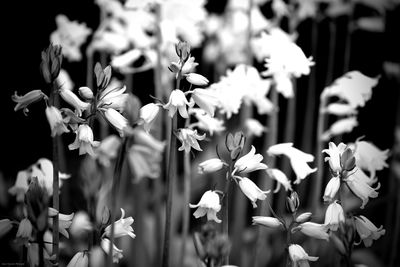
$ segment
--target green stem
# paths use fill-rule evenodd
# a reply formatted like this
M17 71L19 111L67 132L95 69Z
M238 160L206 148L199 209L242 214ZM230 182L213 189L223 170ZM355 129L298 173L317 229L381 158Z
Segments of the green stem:
M232 164L231 164L228 172L222 201L222 210L223 214L222 223L222 233L227 236L229 236L229 190L230 184L232 177L231 178L232 168ZM223 259L222 261L222 265L229 265L229 254L227 254Z
M321 97L318 116L317 127L316 143L317 143L315 155L316 155L317 168L316 177L313 190L312 189L313 194L310 194L311 198L312 211L315 215L320 205L321 194L321 190L323 181L324 174L323 169L323 158L322 151L324 147L325 142L321 138L326 125L326 114L324 113L324 109L327 103L327 97Z
M110 246L107 259L107 266L110 267L113 265L113 251L114 233L114 229L115 225L114 224L116 215L117 203L117 197L119 189L119 187L121 179L121 174L122 168L124 161L126 149L127 141L128 140L125 136L122 141L117 160L115 166L114 170L114 174L112 186L111 199L111 221Z
M163 247L162 266L165 267L169 267L170 242L172 234L172 223L171 225L172 217L173 193L175 184L176 176L176 163L177 165L176 156L176 146L177 142L175 132L177 129L177 114L171 120L171 129L169 139L170 137L169 144L169 150L167 170L167 179L166 183L167 189L166 219L165 226Z
M38 249L39 267L44 267L44 254L43 256L44 251L44 247L43 236L44 232L39 232L37 233Z
M267 122L268 124L269 134L266 133L262 151L266 151L270 146L277 143L278 131L278 94L275 88L271 88L270 97L271 101L276 109L274 111L269 117ZM258 266L258 261L259 255L265 247L264 242L267 237L267 233L264 228L258 227L257 232L258 230L257 239L255 245L254 253L253 262L252 266ZM265 190L272 188L273 183L273 179L267 175L267 178L264 172L260 172L261 177L260 182L260 189ZM258 210L257 214L265 214L262 216L269 216L270 210L266 208L266 201L262 201ZM275 167L275 157L268 157L267 160L267 165L271 168ZM273 204L273 198L271 196L269 200L271 207Z
M182 216L183 220L182 235L182 243L180 259L180 266L184 267L184 258L186 254L186 242L189 230L190 216L188 204L190 200L191 186L191 175L190 156L190 152L184 151L184 163L183 167L184 177L183 176L184 181L183 208ZM190 124L190 115L185 121L185 127L187 128Z
M59 136L55 135L52 139L52 151L53 173L53 197L52 199L53 203L53 208L59 211L59 150L58 146L59 142ZM53 219L53 242L52 251L55 256L55 262L58 263L59 257L59 218L58 213ZM58 90L57 84L54 82L52 83L50 97L52 105L58 108L59 99L57 90Z

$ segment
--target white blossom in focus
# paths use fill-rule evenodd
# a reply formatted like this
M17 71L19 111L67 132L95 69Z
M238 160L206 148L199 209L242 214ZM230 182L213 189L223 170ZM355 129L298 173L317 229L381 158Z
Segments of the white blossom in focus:
M193 215L197 218L207 215L207 220L213 220L218 223L222 222L221 221L221 220L217 218L216 213L220 211L221 207L220 200L218 195L215 191L209 190L208 189L203 195L198 203L199 204L189 204L190 209L191 208L197 208Z
M386 233L385 228L384 230L382 225L378 228L368 219L365 216L362 215L358 216L354 216L354 221L357 232L366 247L370 247L372 244L373 240L377 240L378 239Z

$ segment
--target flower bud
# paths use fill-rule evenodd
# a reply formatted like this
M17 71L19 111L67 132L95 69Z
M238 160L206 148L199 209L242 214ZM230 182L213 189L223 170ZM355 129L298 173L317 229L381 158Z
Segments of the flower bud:
M56 45L50 44L48 48L44 51L43 50L41 56L42 60L40 66L41 72L43 77L46 82L47 83L51 83L55 81L59 74L61 69L62 57L62 48L60 45Z
M138 97L137 97L131 93L130 92L126 98L126 101L124 105L123 112L123 116L128 119L128 121L129 125L133 125L138 122L140 111L141 103Z
M209 173L217 171L223 168L223 167L226 163L221 160L222 159L217 158L213 158L205 161L199 164L198 169L198 171L200 174L205 173Z
M169 70L173 73L178 73L180 69L179 63L178 65L176 62L172 62L168 67Z
M104 206L104 207L101 214L101 221L102 225L106 225L109 224L110 218L110 211L108 207Z
M296 212L298 208L300 203L299 201L298 194L294 191L292 192L291 192L290 196L286 198L286 207L288 211L292 213Z
M236 132L234 137L230 132L227 136L225 142L225 144L228 150L228 151L232 152L230 154L232 160L236 160L244 146L245 138L244 133L240 131L241 132Z
M354 153L352 149L351 148L347 148L342 154L340 158L340 163L343 170L350 171L352 170L356 167Z
M79 89L79 93L81 97L87 100L89 100L93 99L94 95L92 90L88 87L80 87Z
M272 217L264 216L253 216L252 219L252 224L255 225L261 225L266 227L275 229L282 228L283 228L283 225L281 221L276 218Z
M303 223L309 221L311 219L312 213L310 212L306 212L301 214L294 220L299 223Z
M190 45L186 42L185 41L183 42L180 41L179 43L175 45L175 49L176 53L182 62L186 62L190 56Z
M195 73L190 73L186 75L186 80L190 83L194 85L200 86L204 86L208 85L209 81L207 78L199 74Z
M111 77L111 66L108 66L103 70L100 63L98 61L95 66L94 71L96 78L96 82L97 86L99 89L103 89L107 87L110 81Z

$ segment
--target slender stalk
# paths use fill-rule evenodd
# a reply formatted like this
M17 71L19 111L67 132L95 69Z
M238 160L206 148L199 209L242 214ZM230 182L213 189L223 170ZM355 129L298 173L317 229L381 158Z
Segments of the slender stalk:
M53 173L53 197L52 199L53 203L53 208L59 211L59 150L58 146L59 142L59 136L55 135L52 139L52 151ZM53 219L53 242L52 251L55 256L55 262L58 263L59 257L59 218L58 213ZM52 106L58 107L59 100L58 99L58 94L57 89L58 91L57 83L53 82L51 90L51 94L50 97Z
M114 230L115 226L114 224L116 215L117 203L117 197L119 189L119 187L121 179L121 173L124 160L125 156L127 141L128 140L125 136L122 141L122 142L117 159L114 170L114 174L112 186L111 199L111 221L110 246L107 259L107 267L111 267L113 263L113 250L114 234Z
M164 267L169 267L170 242L172 234L172 223L171 225L172 217L173 191L175 183L176 177L176 163L177 165L176 156L176 146L177 142L175 132L177 129L177 114L171 120L171 127L169 145L167 172L167 179L166 183L167 191L166 217L164 236L163 248L162 265ZM178 78L178 82L180 81Z
M329 31L330 35L329 40L328 61L328 66L325 83L326 85L330 84L333 80L334 75L335 57L336 40L337 34L336 25L335 21L331 20L330 22L329 20Z
M183 212L182 216L183 218L182 239L181 255L180 262L180 266L184 267L184 259L186 252L186 242L189 230L189 220L190 222L189 213L189 209L188 204L190 200L191 178L190 154L190 152L185 152L184 155L184 166L183 164L184 172L184 181L183 208Z
M321 97L319 107L319 112L318 114L316 143L317 143L315 155L316 155L317 168L316 177L313 190L310 192L314 192L311 195L310 193L312 209L313 214L315 214L319 207L320 203L321 195L321 191L323 180L324 175L323 168L323 160L322 151L324 147L325 142L321 138L326 125L326 115L323 111L327 103L327 97Z
M398 244L400 232L400 189L398 186L398 182L397 184L397 194L395 195L396 199L396 210L394 218L395 218L395 225L393 231L393 240L391 245L389 261L389 265L390 267L395 266L395 261L398 254Z
M222 222L222 233L227 236L229 236L229 191L231 179L232 167L232 163L229 169L229 173L227 173L227 177L222 202L222 211L223 215ZM229 254L224 257L222 261L222 265L229 265Z
M271 88L270 97L271 101L276 109L269 117L267 122L269 131L269 134L266 133L262 151L266 151L270 146L277 143L278 131L278 94L275 88ZM267 237L267 232L262 227L258 227L258 231L257 238L255 245L254 253L253 262L252 266L258 266L258 261L259 255L264 248L264 241ZM272 188L273 183L273 179L270 177L265 177L265 172L260 172L261 177L260 182L260 189L265 190ZM269 216L270 210L266 208L266 201L261 202L258 212L256 213L265 216ZM267 160L267 165L272 169L275 165L275 158L270 156ZM271 207L273 202L273 198L271 197L268 199Z
M191 179L190 152L184 152L183 173L184 184L183 203L183 209L182 218L183 222L182 233L182 243L180 259L180 266L184 266L184 259L186 252L186 242L189 230L189 225L190 219L188 203L190 202ZM188 127L190 123L190 116L185 121L185 127Z
M87 57L86 74L86 86L92 89L93 91L93 80L94 68L93 59L93 55L92 51L87 51Z
M344 56L344 63L343 70L344 72L348 72L350 67L351 52L352 42L353 24L354 8L354 4L352 8L351 7L351 12L348 19L347 26L346 38Z

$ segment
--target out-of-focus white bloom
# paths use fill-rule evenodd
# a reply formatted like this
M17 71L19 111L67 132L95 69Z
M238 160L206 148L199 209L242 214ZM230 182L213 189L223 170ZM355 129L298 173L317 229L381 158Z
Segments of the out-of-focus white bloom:
M84 98L85 99L89 100L93 99L94 95L92 90L88 87L84 86L85 87L81 87L78 89L80 96Z
M111 108L116 110L120 112L122 112L124 109L125 104L129 95L125 93L126 89L126 85L122 86L120 82L119 83L116 79L112 79L109 85L100 93L99 100L97 104L98 107Z
M46 189L46 190L50 197L53 193L53 165L51 161L45 158L40 158L37 162L33 164L28 168L28 173L29 171L30 175L29 179L33 177L37 177L39 184ZM70 178L70 175L59 172L59 185L61 189L61 187L63 183L63 180Z
M67 147L71 150L79 149L79 155L82 155L87 153L92 156L96 156L93 150L93 147L95 147L99 146L100 142L98 141L94 141L93 133L92 130L89 125L85 124L81 124L76 132L76 137L73 143L72 143Z
M272 9L275 15L279 18L289 15L289 11L288 6L283 0L273 0L272 3Z
M190 83L194 85L200 86L204 86L208 85L209 81L207 78L199 74L195 73L190 73L186 75L186 80Z
M370 247L372 244L373 240L377 240L378 239L383 235L386 233L385 228L384 230L382 225L378 228L368 219L365 216L362 215L358 216L354 216L354 221L356 228L358 234L366 247Z
M198 106L212 117L214 116L215 110L219 103L219 99L216 96L214 91L207 89L203 89L198 88L194 89L191 95L194 101Z
M59 213L56 209L50 208L49 209L49 214L48 212L49 218L49 222L50 226L53 226L53 217L54 217L58 215L59 223L59 233L63 235L68 238L69 238L69 234L67 230L71 226L74 215L74 213L68 214L70 215Z
M216 118L211 117L208 113L201 109L195 108L190 108L189 110L189 114L193 114L196 118L198 121L190 125L189 128L198 127L198 128L209 132L211 136L216 132L218 133L223 131L225 130L224 121Z
M184 150L186 152L190 152L191 147L199 151L202 151L197 140L204 140L206 136L206 134L201 135L197 134L197 130L193 130L188 128L183 128L178 130L178 134L177 136L180 141L181 141L182 145L182 146L177 149L180 151Z
M220 200L218 195L215 191L209 190L203 194L198 204L189 204L190 209L191 208L197 208L197 209L193 214L196 218L203 217L201 216L207 215L207 220L213 220L218 223L222 222L221 221L221 220L217 218L216 213L220 211L221 207Z
M77 112L78 116L81 116L83 111L89 108L90 107L90 103L85 102L79 99L79 97L74 93L73 92L62 87L62 88L59 89L59 93L62 98L69 104L74 107L76 112Z
M344 100L351 106L355 108L359 107L363 107L367 101L371 98L372 94L372 88L376 86L378 82L378 78L371 78L365 75L358 71L351 71L338 78L329 86L325 88L320 97L329 97L336 96Z
M372 143L365 141L356 141L354 145L355 150L354 155L356 159L356 165L361 169L369 171L370 178L374 178L376 174L376 171L380 171L389 166L386 161L389 155L389 149L381 150Z
M339 227L339 224L345 222L344 212L342 206L336 201L335 201L330 204L326 210L324 224L329 226L329 229L333 231L337 231Z
M206 173L210 173L215 172L223 168L226 163L221 160L222 159L217 158L214 158L207 160L199 164L198 168L198 172L201 174Z
M143 130L138 129L134 131L134 139L135 141L129 149L128 154L128 161L134 178L134 182L139 182L143 178L158 178L161 171L162 154L165 147L165 143L158 140L151 135L147 133Z
M102 248L106 254L109 254L110 249L110 245L112 245L112 252L113 262L115 263L119 263L119 260L123 258L123 254L121 253L124 251L118 248L113 244L111 244L110 240L107 238L103 238L100 244Z
M257 170L263 169L267 169L269 167L265 164L261 162L263 158L263 157L260 153L255 154L256 151L254 146L252 146L250 151L248 153L237 160L234 165L234 172L244 173L248 173Z
M184 118L188 118L187 106L191 106L192 104L188 102L185 95L181 90L177 89L176 89L171 92L168 103L166 103L163 107L163 108L168 110L169 115L171 118L175 115L177 108L178 110L180 115Z
M298 228L302 233L306 235L314 238L326 240L328 241L329 239L329 235L327 232L329 229L328 225L324 224L320 224L312 222L304 222L298 226Z
M378 193L377 191L380 187L380 183L376 188L372 188L363 178L358 175L352 175L348 176L345 180L345 181L351 190L357 197L361 199L362 203L361 207L359 208L363 209L368 202L370 198L374 198L378 197ZM360 170L356 170L356 172L358 171Z
M133 229L131 225L134 221L134 220L131 216L124 219L125 213L124 209L121 208L121 218L118 220L114 222L114 237L116 237L116 238L128 235L132 238L134 238L137 236L133 233ZM108 225L105 229L105 232L104 232L107 237L111 237L111 229L112 225Z
M335 176L331 178L326 187L324 193L323 199L328 202L332 201L335 197L340 187L340 178L339 176Z
M19 224L18 230L16 235L17 239L18 237L26 239L30 239L32 234L32 225L29 219L25 218L24 219L23 218Z
M30 178L30 174L28 171L24 170L20 171L18 171L17 176L15 183L8 191L11 195L15 195L16 197L17 202L24 202L25 194L27 191L29 187L28 179Z
M294 37L290 35L279 27L269 27L268 31L264 31L257 37L253 38L251 43L253 52L257 60L260 61L264 60L266 57L270 57L274 50L282 43L292 42L294 41Z
M46 117L49 123L51 131L51 136L54 137L54 136L69 132L69 131L63 120L60 110L53 106L47 106L45 110Z
M139 115L142 121L141 120L140 124L143 124L144 130L147 132L149 132L158 113L160 109L160 106L156 104L152 103L151 103L144 105L140 110L140 115Z
M59 74L56 79L56 80L57 85L61 88L61 87L67 90L68 90L72 91L74 87L74 84L69 75L65 69L61 69ZM64 50L64 47L63 48Z
M12 223L9 219L1 219L0 222L0 238L1 238L5 235L13 228Z
M286 175L286 174L281 171L281 170L273 168L269 168L271 169L267 169L266 171L269 176L274 179L278 182L277 185L276 190L275 188L274 193L278 192L282 184L286 191L290 190L291 191L292 191L292 187L290 181Z
M111 66L116 69L119 70L127 68L134 62L139 59L142 54L142 52L138 49L132 49L120 55L117 55L113 57L111 62Z
M95 148L95 154L94 158L98 159L98 160L103 166L108 167L109 167L112 159L116 158L120 143L121 143L120 139L115 135L110 135L105 138L101 141L99 146Z
M356 115L358 111L357 112L356 108L348 104L344 103L330 103L324 110L324 112L334 115L339 116Z
M261 124L258 120L252 118L248 118L245 122L245 127L248 133L248 136L252 136L253 135L258 137L262 136L263 133L266 132L266 127Z
M81 236L86 232L92 231L93 227L88 214L84 211L79 211L75 213L75 214L70 227L69 230L72 236L77 237Z
M314 261L318 260L318 257L310 256L308 255L300 245L295 244L291 244L288 249L289 251L289 255L294 267L305 267L309 266L309 261Z
M292 168L296 174L296 179L293 183L298 184L310 174L316 171L318 169L313 167L313 169L309 167L308 162L312 162L314 160L314 156L310 154L303 152L298 149L293 147L293 143L282 143L278 144L268 147L267 153L271 155L284 155L288 157L290 161Z
M50 41L55 44L58 44L62 46L62 52L65 57L71 61L79 61L83 58L80 50L81 45L84 44L87 38L91 33L91 29L87 27L85 23L79 23L76 21L71 21L64 15L61 14L56 16L57 30L52 33L50 37Z
M236 177L240 180L239 181L238 183L241 190L250 200L254 209L255 208L257 207L256 201L259 199L260 200L265 200L270 190L266 191L262 191L255 183L246 177Z
M88 261L89 263L88 254L85 252L77 252L70 261L67 266L68 267L88 267Z
M328 130L325 131L320 138L322 139L320 140L326 141L335 136L350 132L352 131L354 127L358 126L358 122L356 116L353 116L341 119L340 119L333 123Z
M283 225L281 221L274 217L262 216L253 216L252 219L252 224L255 225L260 225L275 229L279 228L283 228Z
M104 113L105 117L110 124L119 132L120 136L124 136L124 130L127 126L128 128L128 120L120 113L114 109L110 108L107 108Z
M330 166L331 171L337 175L342 171L341 161L341 157L347 146L343 143L341 142L337 147L333 142L329 142L329 149L326 149L322 150L322 153L325 153L329 155L329 157L325 157L325 161L328 161Z

